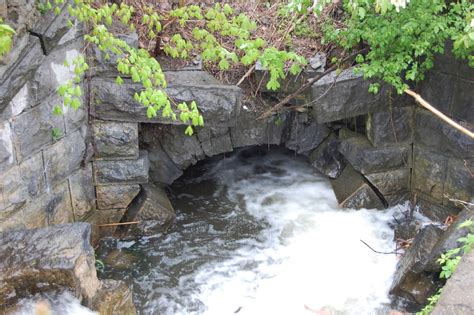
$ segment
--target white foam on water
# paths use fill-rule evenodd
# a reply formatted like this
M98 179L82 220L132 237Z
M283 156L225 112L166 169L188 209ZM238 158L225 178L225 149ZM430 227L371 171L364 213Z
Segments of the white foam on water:
M18 303L20 309L13 314L15 315L35 315L40 314L63 315L97 315L99 314L81 305L79 300L67 291L62 293L46 293L41 295L37 295L28 299L24 299Z

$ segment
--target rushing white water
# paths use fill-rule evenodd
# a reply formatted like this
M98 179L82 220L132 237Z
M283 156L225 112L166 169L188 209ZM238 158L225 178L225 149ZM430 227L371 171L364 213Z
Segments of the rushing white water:
M395 209L383 211L339 209L333 192L328 181L316 173L304 159L282 152L252 154L242 152L229 158L205 165L191 173L173 187L174 204L178 213L176 224L168 235L144 238L136 242L119 242L111 246L138 258L123 271L106 270L106 276L126 279L133 285L135 301L141 314L315 314L385 314L389 303L388 292L397 261L395 255L377 255L359 240L363 240L379 251L394 251L393 230L389 226Z
M60 293L54 293L38 295L28 299L21 300L18 305L18 310L13 313L15 315L44 315L48 314L55 315L98 315L98 313L92 311L80 304L80 301L67 291Z

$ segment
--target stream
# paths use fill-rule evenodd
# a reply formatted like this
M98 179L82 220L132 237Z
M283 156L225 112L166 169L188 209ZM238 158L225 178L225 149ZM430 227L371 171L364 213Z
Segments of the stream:
M265 149L247 149L226 157L211 160L188 169L182 177L171 186L169 195L177 213L176 222L167 234L141 238L137 240L107 241L101 246L100 257L106 264L100 277L126 280L133 288L134 301L140 314L386 314L390 308L388 292L397 261L395 255L381 255L373 252L359 240L380 251L393 251L395 247L391 225L395 208L383 211L340 209L328 180L318 174L304 158L277 148L269 151Z

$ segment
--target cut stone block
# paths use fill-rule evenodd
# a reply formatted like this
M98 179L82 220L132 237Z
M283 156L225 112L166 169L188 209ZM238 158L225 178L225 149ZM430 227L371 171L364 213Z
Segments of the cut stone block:
M417 146L414 149L414 163L412 184L414 189L422 192L441 202L444 198L443 194L446 177L448 158L435 152L428 151Z
M429 195L421 193L422 192L417 192L415 197L415 205L417 210L424 215L434 221L441 223L445 222L448 216L455 216L459 213L459 209L452 207L448 207L444 206L438 201Z
M148 181L149 162L148 157L148 152L142 150L140 153L139 158L135 160L120 160L110 161L100 160L94 162L95 168L95 179L97 184L134 184L147 183Z
M5 122L0 124L0 172L3 172L10 168L14 165L15 161L15 155L13 143L12 138L12 131L9 123Z
M72 174L69 178L69 185L70 189L75 221L79 221L95 208L95 195L93 177L92 170L92 166L90 162L85 168L79 170Z
M466 160L456 159L450 158L447 165L446 180L444 184L444 199L443 204L450 206L455 206L460 207L460 205L452 202L450 199L455 199L467 202L471 202L474 195L474 177L472 173L474 169L474 159Z
M112 122L101 121L95 120L93 125L94 137L95 157L98 159L137 159L139 154L138 139L138 123Z
M319 100L313 106L314 116L319 124L357 116L383 110L388 104L387 88L383 85L380 92L376 95L368 92L370 81L366 81L361 76L353 74L353 68L349 68L339 73L335 71L319 80L312 85L311 90L313 100Z
M111 209L109 210L97 210L93 212L84 220L92 225L92 232L91 243L95 246L101 238L114 236L118 226L103 226L99 227L99 225L117 223L121 222L121 220L126 210L127 209Z
M347 161L343 156L338 150L339 141L333 134L322 142L317 149L313 150L310 155L310 161L313 167L323 174L333 179L337 178L341 173L347 165Z
M233 148L230 135L230 130L227 128L206 128L198 130L197 136L201 144L201 146L206 156L211 157L216 155L233 151Z
M53 290L67 288L73 292L76 296L87 301L93 298L99 288L99 282L96 275L94 251L90 244L91 229L89 224L83 223L74 223L33 230L19 230L0 234L0 288L0 308L15 302L20 298L27 297L31 294Z
M362 175L349 166L347 166L337 179L334 179L330 181L340 207L345 208L359 209L363 208L372 209L384 209L385 207L379 197L365 181Z
M101 286L93 301L90 305L91 308L97 311L101 315L136 315L137 313L133 300L133 295L131 290L124 281L118 280L106 279L101 281Z
M373 147L367 139L360 135L341 140L339 150L354 168L364 174L387 171L404 167L409 167L410 163L411 150L411 146L381 147Z
M128 232L129 235L138 236L154 235L155 234L166 232L174 221L176 216L170 201L165 191L157 186L151 185L142 185L142 189L138 196L130 206L122 221L126 222L137 221L140 223L129 226L122 226L119 233L123 235Z
M163 148L174 163L175 165L184 170L188 167L197 163L197 161L202 160L205 156L200 143L196 135L189 136L185 134L185 126L165 126L162 132L159 136L160 142Z
M104 210L108 209L127 208L134 198L136 197L140 190L140 185L136 184L132 185L114 185L96 186L97 202L98 208Z
M303 114L297 113L292 121L289 139L286 141L285 146L290 149L298 153L298 154L307 153L319 146L324 139L328 137L329 133L329 129L325 125L317 123L310 118L309 118L307 114Z
M414 107L395 107L390 111L371 113L367 116L366 125L366 133L369 140L374 146L388 146L411 143L413 139L414 121Z
M409 169L405 168L384 172L364 175L370 183L375 187L376 187L378 191L384 195L388 195L397 194L403 192L407 192L409 189L409 184L410 174Z

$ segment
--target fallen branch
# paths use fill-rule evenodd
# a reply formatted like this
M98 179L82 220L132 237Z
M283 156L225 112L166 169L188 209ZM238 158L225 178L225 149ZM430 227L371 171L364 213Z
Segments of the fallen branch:
M474 139L474 133L471 131L460 125L448 117L431 105L418 94L409 89L408 89L403 92L413 97L418 103L431 112L450 125L456 129Z
M117 223L101 224L97 226L99 227L107 227L116 226L127 225L131 225L140 223L140 221L135 221L131 222L123 222Z
M398 251L388 252L381 252L374 249L365 242L362 240L360 240L361 242L374 252L378 254L393 254L397 255L401 254L397 252Z

